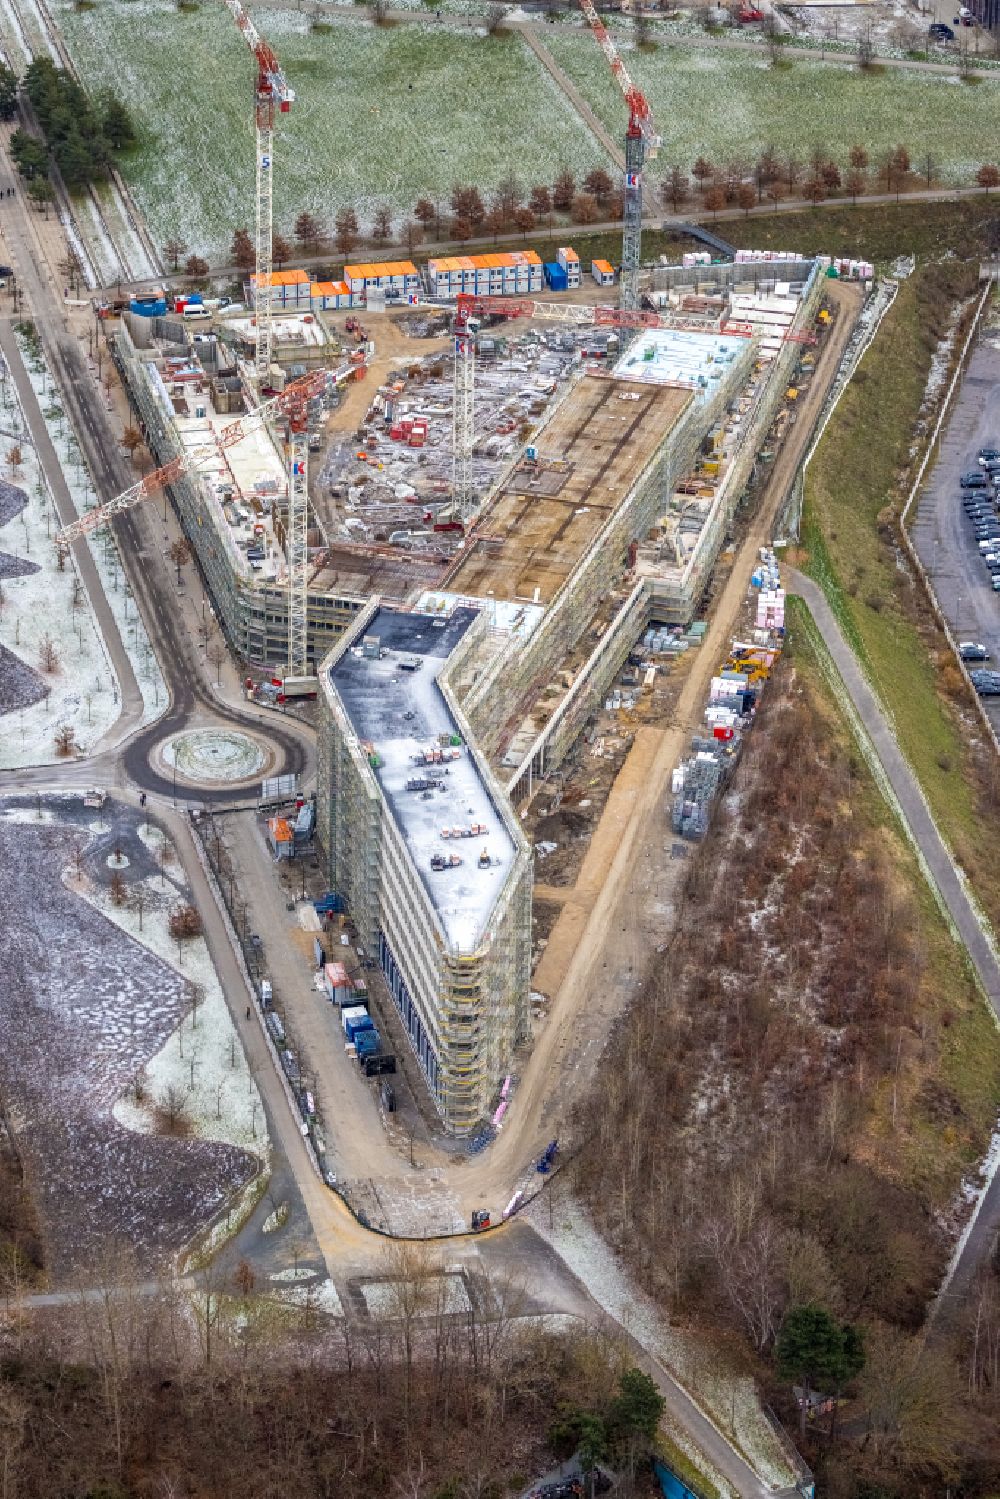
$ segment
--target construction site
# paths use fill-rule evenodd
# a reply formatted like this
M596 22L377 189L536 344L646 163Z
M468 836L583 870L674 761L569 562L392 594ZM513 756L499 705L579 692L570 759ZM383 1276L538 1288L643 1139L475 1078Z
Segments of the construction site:
M522 832L510 809L525 814L537 784L556 773L606 702L625 715L639 711L648 664L662 670L685 649L742 499L769 462L812 371L827 266L791 257L753 262L653 266L642 272L643 297L654 307L632 314L582 303L460 299L457 312L434 305L365 314L365 326L334 312L282 313L286 339L273 343L262 407L253 390L245 314L219 310L193 334L183 315L125 316L114 349L141 424L161 462L171 466L170 491L229 643L245 666L320 678L320 838L330 857L330 878L385 973L446 1129L468 1134L484 1116L527 1033L531 921ZM400 801L381 786L388 728L383 714L362 713L363 681L353 682L350 711L337 679L380 609L382 620L436 629L434 693L446 695L456 734L519 849L510 881L497 882L489 940L457 947L434 895L453 875L436 869L432 883L407 839ZM294 466L310 467L304 567L294 565L288 509ZM454 963L473 964L477 1030L463 1021L460 1067L454 1055ZM425 964L392 919L398 905L422 912ZM307 372L287 331L298 320L328 363ZM614 687L645 636L642 682ZM303 584L304 650L294 653L295 582ZM494 967L515 989L492 993Z
M226 639L241 665L319 697L318 832L333 889L378 963L445 1132L469 1136L504 1100L518 1047L529 1038L532 939L530 826L534 791L557 775L583 734L608 771L598 795L579 798L597 813L630 738L614 722L647 714L704 628L696 622L742 501L767 472L811 382L828 274L868 280L872 268L783 253L732 252L706 231L712 249L645 266L641 260L642 166L658 145L644 97L634 87L597 15L584 7L630 107L619 306L597 301L615 272L602 261L585 295L574 250L546 269L547 299L523 255L511 272L470 264L445 262L345 265L342 281L311 283L305 270L273 271L271 190L275 116L295 102L277 60L237 1L229 3L258 63L256 271L246 286L252 308L185 298L136 298L110 343L139 425L161 468L62 534L63 543L158 489L168 490Z

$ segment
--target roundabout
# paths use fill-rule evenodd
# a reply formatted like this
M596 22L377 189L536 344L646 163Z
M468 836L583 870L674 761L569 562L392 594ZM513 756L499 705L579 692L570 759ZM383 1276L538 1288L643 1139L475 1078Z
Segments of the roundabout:
M274 748L260 736L247 730L220 725L209 727L180 730L155 744L150 755L152 768L187 785L209 788L239 786L258 780L272 769L277 757Z

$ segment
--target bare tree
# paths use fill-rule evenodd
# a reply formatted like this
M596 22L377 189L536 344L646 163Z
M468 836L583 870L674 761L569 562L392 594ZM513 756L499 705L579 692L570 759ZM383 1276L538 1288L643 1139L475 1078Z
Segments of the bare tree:
M380 205L375 211L372 235L373 240L378 244L384 244L390 239L392 231L392 217L391 210L385 205Z
M206 656L211 665L217 669L217 685L221 687L221 674L222 666L226 659L227 652L223 644L219 640L214 640L209 645L206 651Z
M157 1100L157 1110L166 1134L179 1135L187 1133L189 1122L186 1097L182 1089L175 1084L169 1084Z
M45 674L54 675L60 671L60 658L56 644L51 635L47 632L42 636L38 649L38 658L41 669Z
M75 730L73 724L66 724L58 725L54 737L54 744L56 755L61 758L67 758L73 755L76 751Z
M171 268L175 274L178 270L180 261L187 253L188 246L181 238L173 237L166 242L163 248L164 257L170 262Z
M177 587L181 585L181 568L191 560L192 553L190 545L186 538L180 536L171 545L168 552L169 559L176 565L177 573Z
M149 896L144 883L141 881L136 883L131 892L129 905L138 917L139 932L142 932L144 914L149 904Z

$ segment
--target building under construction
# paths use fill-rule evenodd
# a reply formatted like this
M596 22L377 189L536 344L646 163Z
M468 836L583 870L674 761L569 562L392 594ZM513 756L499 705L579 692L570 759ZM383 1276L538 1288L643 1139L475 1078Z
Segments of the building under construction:
M591 358L583 341L526 436L519 426L470 520L441 536L429 527L415 546L387 545L359 502L349 514L351 543L313 518L308 612L310 657L320 668L319 836L329 858L330 878L379 963L433 1099L448 1130L467 1135L497 1103L517 1046L527 1035L530 946L530 855L514 810L567 755L642 632L653 621L687 623L694 616L735 513L794 380L812 357L805 343L822 295L822 265L792 258L768 263L660 268L652 277L663 324L641 332L615 360ZM287 638L287 598L280 558L282 494L260 495L264 521L246 501L246 485L255 475L253 455L244 461L241 503L197 474L172 485L174 499L231 643L247 662L281 662ZM144 329L138 342L126 326L115 348L137 411L161 463L182 451L225 381L229 353L223 339L173 349ZM450 417L432 413L427 453L445 470ZM246 565L246 527L264 527L264 566ZM387 445L393 418L387 405L383 421ZM526 381L513 361L513 390ZM185 381L174 355L195 372Z
M447 678L447 665L458 644L482 622L479 610L458 606L446 617L369 604L322 667L318 832L329 854L331 883L345 899L363 943L379 955L380 967L445 1128L460 1135L471 1133L485 1114L527 1031L530 967L531 853L509 803L475 742Z

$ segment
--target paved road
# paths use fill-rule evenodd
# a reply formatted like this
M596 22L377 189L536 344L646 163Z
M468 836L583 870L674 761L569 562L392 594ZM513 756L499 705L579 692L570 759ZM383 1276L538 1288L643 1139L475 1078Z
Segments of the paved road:
M121 737L135 729L142 719L143 700L134 670L88 545L82 540L73 550L77 569L110 656L121 693L121 715L105 739ZM56 454L16 341L12 319L4 318L0 320L0 348L12 377L34 446L49 486L60 522L65 525L76 519L78 514ZM11 234L15 224L7 222L7 242L20 267L27 248Z
M715 214L702 210L697 199L692 201L687 211L674 215L649 206L651 194L647 194L647 209L643 221L644 231L663 229L682 232L687 224L698 223L711 227L746 218L756 219L777 213L820 213L852 207L847 197L829 198L817 205L802 198L787 198L776 204L763 203L750 209L749 214L737 207L724 208ZM984 196L982 188L971 187L964 188L933 188L904 192L898 200L896 193L880 192L859 197L857 209L875 209L898 201L905 205L924 203L955 202ZM159 285L188 286L191 280L182 270L159 278L109 284L102 290L108 295L118 295L119 284L123 293L148 291ZM574 234L622 233L622 221L618 219L601 221L584 226L557 224L553 233L572 239ZM398 260L404 247L402 241L379 246L365 245L364 257L372 262ZM458 242L448 239L420 242L419 255L424 257L438 253L456 254ZM471 238L460 243L461 254L496 249L498 242L497 236L488 235ZM304 267L330 267L332 250L314 255L294 255L294 265ZM247 273L234 265L212 266L212 278L243 282ZM499 243L510 245L516 236L510 234L500 237ZM447 222L449 215L446 203L443 199L442 221ZM536 241L544 231L541 227L534 234Z
M919 497L910 535L922 562L931 577L937 599L957 639L970 639L984 642L996 662L1000 660L1000 595L992 590L989 573L981 559L971 524L960 502L959 474L976 466L976 453L981 446L1000 445L1000 329L985 327L981 333L969 361L956 400L942 434L937 457ZM1000 700L984 699L984 704L995 727L1000 728Z

